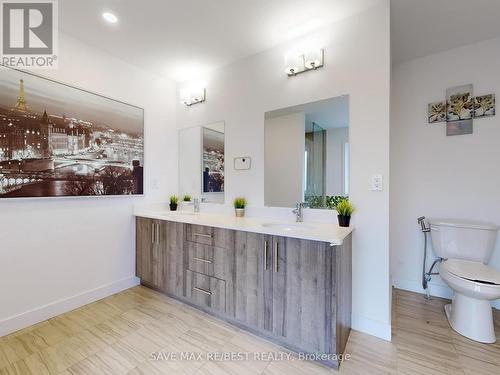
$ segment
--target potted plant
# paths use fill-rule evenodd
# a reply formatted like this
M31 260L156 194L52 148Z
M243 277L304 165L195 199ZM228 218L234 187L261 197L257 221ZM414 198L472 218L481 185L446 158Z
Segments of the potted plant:
M178 204L178 200L177 196L173 195L171 196L170 197L170 210L172 211L176 211L177 209Z
M245 210L246 202L245 198L239 197L237 198L235 198L234 203L235 213L236 217L243 217L245 213Z
M349 227L350 223L350 219L352 214L354 210L354 208L348 200L349 199L341 199L337 204L335 208L337 212L339 224L339 226L344 227Z
M192 198L190 195L184 195L183 198L183 202L191 202Z

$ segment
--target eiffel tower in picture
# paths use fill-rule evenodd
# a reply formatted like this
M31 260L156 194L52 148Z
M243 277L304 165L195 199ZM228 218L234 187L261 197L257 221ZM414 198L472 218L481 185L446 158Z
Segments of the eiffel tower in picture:
M24 88L24 82L22 78L20 81L19 92L19 94L16 105L14 106L13 110L18 112L22 112L24 113L28 112L28 107L27 109L26 102Z

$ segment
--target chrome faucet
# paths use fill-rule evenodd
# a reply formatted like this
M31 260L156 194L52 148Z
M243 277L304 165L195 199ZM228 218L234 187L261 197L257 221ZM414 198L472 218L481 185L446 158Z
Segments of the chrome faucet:
M305 203L303 202L298 202L296 205L296 210L295 208L292 212L296 215L296 222L303 222L303 210L305 207Z
M200 199L198 198L194 198L193 203L194 207L194 211L195 213L199 213L200 211Z

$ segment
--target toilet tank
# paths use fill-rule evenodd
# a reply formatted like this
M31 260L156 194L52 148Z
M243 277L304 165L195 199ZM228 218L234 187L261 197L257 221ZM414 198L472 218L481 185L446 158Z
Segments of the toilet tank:
M498 225L484 222L453 219L442 219L435 218L429 219L431 240L435 254L439 257L447 259L460 259L481 262L486 265L491 258L495 245L497 233L499 228Z

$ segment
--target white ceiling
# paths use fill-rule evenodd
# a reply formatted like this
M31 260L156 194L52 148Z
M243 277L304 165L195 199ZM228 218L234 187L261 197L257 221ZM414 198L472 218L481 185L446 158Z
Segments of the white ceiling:
M358 13L378 4L381 0L103 0L59 0L60 28L66 33L128 62L154 72L164 74L176 80L181 81L262 51L280 43L299 37L323 26ZM118 16L119 22L114 25L105 23L101 15L105 11L110 11Z
M500 36L500 0L391 0L391 20L392 58L393 64L425 56L442 51Z

